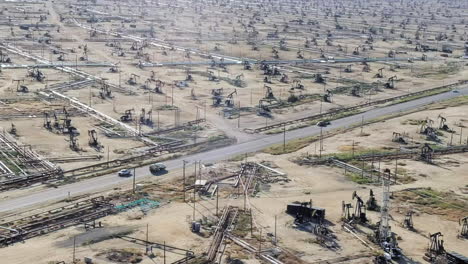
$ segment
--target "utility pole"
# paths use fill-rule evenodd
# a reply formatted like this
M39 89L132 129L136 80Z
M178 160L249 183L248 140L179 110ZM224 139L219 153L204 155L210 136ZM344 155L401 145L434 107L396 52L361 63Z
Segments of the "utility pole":
M146 231L146 246L148 249L149 239L149 225L147 222Z
M219 185L217 185L216 196L216 216L218 216L219 200Z
M361 135L363 135L363 130L364 120L364 116L362 116L361 129Z
M195 221L195 215L196 211L195 213L196 197L196 189L197 187L196 182L197 178L196 169L197 162L195 160L195 167L194 182L194 186L193 191L194 189L193 196L193 221Z
M74 236L73 239L73 250L72 263L76 263L76 256L75 258L76 254L75 256L76 250L76 236Z
M237 178L239 179L237 185L237 197L240 197L240 190L241 182L242 180L240 176Z
M107 147L107 167L109 168L110 154L110 150L108 145Z
M195 210L196 194L196 185L194 185L193 200L193 221L195 221ZM196 177L195 178L196 180Z
M460 140L459 144L462 145L463 130L463 127L460 127Z
M91 107L92 100L91 87L90 85L89 90L89 107Z
M157 114L157 129L159 132L160 128L160 113L158 109Z
M173 107L174 103L174 85L170 86L172 87L172 99L170 100L172 100L171 104Z
M395 183L397 180L398 166L398 157L395 161ZM389 180L390 182L390 179Z
M283 127L283 152L285 152L286 148L286 124L284 124Z
M134 168L133 171L133 194L135 194L136 190L136 168Z
M275 241L275 245L277 242L277 215L275 215L275 222L274 231Z
M363 159L362 164L361 177L364 178L365 168L365 162Z
M119 67L118 71L119 69L119 88L121 88L121 71L120 66ZM120 61L119 60L119 66L120 65Z
M164 240L163 250L164 252L163 259L163 263L166 264L166 244Z
M244 192L244 212L246 209L246 200L247 192L245 184L243 187L244 191L243 194Z
M320 114L322 114L322 107L323 99L321 99L320 102Z
M185 171L186 166L185 166L187 161L183 160L183 201L186 202L186 169Z
M199 173L199 179L201 183L201 174L202 176L201 171L202 173L201 168L202 168L201 165L201 160L199 160L199 170L198 175Z
M261 250L262 242L262 230L260 227L260 231L259 244L259 255L261 253L262 249Z
M323 148L323 144L322 139L323 133L323 129L324 128L320 127L320 138L319 142L320 140L319 145L319 157L320 159L322 154Z
M253 237L253 219L252 210L250 207L250 227L251 237Z
M240 128L240 124L241 112L241 107L240 102L239 100L238 106L239 110L238 111L238 121L237 128Z

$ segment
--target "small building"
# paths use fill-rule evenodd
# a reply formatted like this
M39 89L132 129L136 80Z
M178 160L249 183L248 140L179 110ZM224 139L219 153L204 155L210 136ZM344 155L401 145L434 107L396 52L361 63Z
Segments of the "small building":
M312 206L310 202L306 202L304 203L296 203L288 204L287 207L286 213L287 213L303 221L310 221L312 220L317 221L321 221L325 219L325 209Z

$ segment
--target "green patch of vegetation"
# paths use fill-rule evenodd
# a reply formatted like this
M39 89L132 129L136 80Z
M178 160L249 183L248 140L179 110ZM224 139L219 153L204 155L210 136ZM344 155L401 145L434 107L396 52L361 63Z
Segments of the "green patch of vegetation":
M190 127L189 126L189 130L194 131L203 131L205 128L202 126L198 125L194 125Z
M347 81L348 86L339 86L333 89L332 88L332 93L335 94L350 94L352 90L356 87L359 87L359 91L361 94L365 94L366 93L373 88L377 87L377 84L372 84L356 81Z
M235 236L240 237L244 237L250 232L251 228L251 217L250 215L245 213L241 213L238 218L237 221L234 231L232 232Z
M458 209L463 209L465 212L468 211L468 202L465 198L464 201L454 199L449 202L444 201L444 198L454 198L455 194L446 192L441 192L434 190L430 188L425 189L416 190L415 193L419 196L416 200L416 202L422 205L427 205L441 208Z
M130 248L125 248L123 249L110 249L98 254L98 256L104 256L109 260L112 262L123 263L140 263L143 259L143 254L140 249Z
M286 127L286 131L290 131L306 127L311 126L316 124L316 122L312 121L311 122L301 123L297 125L294 125ZM277 129L270 130L264 133L268 135L275 134L283 133L285 131L281 128L277 128Z
M173 138L182 138L193 137L193 131L189 130L177 130L179 131L174 131L166 135Z
M349 180L358 184L371 184L375 182L371 179L367 177L363 177L362 175L355 173L348 172L347 174L346 172L346 176Z
M294 106L301 105L301 104L313 102L319 100L322 96L319 94L307 94L303 95L297 96L298 100L294 102L286 102L282 101L283 104L289 106Z
M468 199L451 192L443 192L435 190L431 188L421 188L423 189L406 190L395 193L395 198L401 201L416 204L418 209L425 213L441 215L446 218L456 221L465 215L468 210Z
M354 110L352 111L348 111L337 114L327 119L321 119L316 121L331 121L343 118L350 116L359 114L363 112L362 110Z
M283 129L272 129L274 130L270 130L266 132L264 133L268 135L283 133L284 132Z
M454 98L440 102L436 104L429 105L428 109L432 110L439 109L444 109L448 107L455 107L468 104L468 96L459 96Z
M312 123L310 122L307 123L304 123L292 126L288 128L287 127L287 131L289 131L301 128L307 127L315 124Z
M320 244L320 241L316 238L306 238L308 239L303 239L302 241L309 244Z
M408 172L405 168L397 167L397 175L407 175L408 173Z
M315 79L315 74L313 75L309 74L299 73L298 75L298 79Z
M301 149L318 140L318 136L311 136L313 137L308 137L292 140L286 143L285 146L282 144L277 144L269 147L263 150L263 152L273 155L278 155L290 153L297 151Z
M407 97L397 100L394 101L389 105L393 105L402 103L414 100L421 98L430 96L446 92L447 92L453 89L448 87L444 87L442 88L433 90L425 92L420 94Z
M148 138L152 141L156 143L165 144L163 143L168 143L172 141L173 141L173 140L165 138L157 137L159 136L148 136Z
M438 78L443 78L447 76L448 75L452 75L456 74L462 69L462 65L456 62L449 62L445 64L447 65L440 65L439 67L422 70L424 72L422 72L415 74L415 77L420 78L425 78L429 77Z
M248 157L252 157L256 154L253 152L251 153L247 153L234 156L228 159L228 161L233 162L237 162L242 161Z
M416 181L416 179L408 175L406 175L398 177L398 181L404 184L406 184L411 183Z
M363 112L363 111L358 110L354 110L352 111L348 111L340 113L328 118L316 119L295 125L289 126L285 130L290 131L310 126L313 126L322 121L331 121L343 118L354 115L356 115ZM283 128L275 128L277 129L270 130L264 133L267 134L276 134L283 133Z
M164 105L156 107L156 110L174 110L178 109L178 107L173 105Z
M7 167L16 175L17 175L21 173L21 169L25 169L27 167L22 163L16 164L16 165L13 163L6 157L2 155L0 155L0 161ZM8 154L7 155L11 157L16 157L20 154L17 152L8 152Z
M423 124L424 120L410 119L408 119L401 122L402 125L418 125L418 126L422 124Z
M344 161L350 161L354 160L357 156L366 155L372 155L393 153L395 151L388 151L382 148L371 148L367 149L355 150L353 155L353 152L348 152L334 153L325 155L325 157L334 158ZM351 164L359 166L363 163L356 163L357 161L353 162L351 162Z
M223 134L221 134L219 135L209 136L207 140L210 142L212 142L228 138Z

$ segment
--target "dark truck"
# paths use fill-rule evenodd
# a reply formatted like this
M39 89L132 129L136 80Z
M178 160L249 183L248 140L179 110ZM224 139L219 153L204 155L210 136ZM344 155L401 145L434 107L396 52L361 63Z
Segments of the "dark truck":
M151 173L155 175L167 173L166 165L165 165L161 163L156 163L151 165L150 165L149 169Z
M319 121L317 124L317 126L321 127L325 127L331 124L332 123L328 120L321 120L323 121Z

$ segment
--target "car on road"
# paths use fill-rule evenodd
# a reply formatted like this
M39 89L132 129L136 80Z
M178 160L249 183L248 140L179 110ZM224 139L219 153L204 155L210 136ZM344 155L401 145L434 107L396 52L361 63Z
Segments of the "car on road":
M132 174L130 170L126 169L123 169L118 172L118 176L123 177L128 177L132 176Z
M331 122L327 120L321 120L323 121L319 121L317 124L317 126L321 127L325 127L331 124Z
M157 163L150 165L149 169L151 173L155 175L160 174L167 173L167 169L165 164L161 163Z

